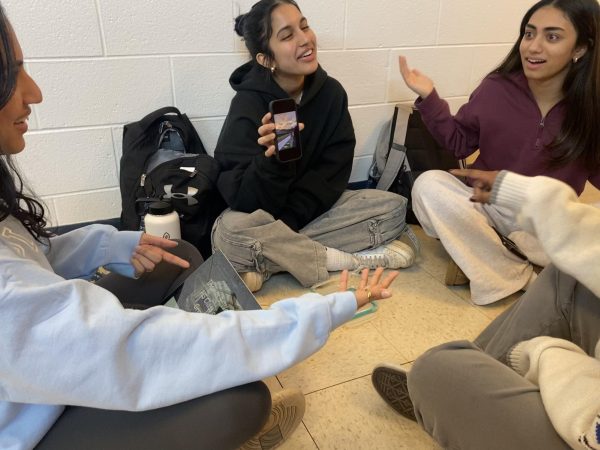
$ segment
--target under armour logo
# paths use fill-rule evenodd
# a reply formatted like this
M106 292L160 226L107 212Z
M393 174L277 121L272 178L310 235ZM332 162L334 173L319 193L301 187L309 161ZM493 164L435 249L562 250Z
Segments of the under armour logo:
M198 189L188 186L188 190L187 194L182 193L172 192L173 184L169 185L164 186L165 195L161 198L167 199L171 199L182 200L187 199L188 203L188 206L192 206L198 204L198 200L192 197L198 193Z

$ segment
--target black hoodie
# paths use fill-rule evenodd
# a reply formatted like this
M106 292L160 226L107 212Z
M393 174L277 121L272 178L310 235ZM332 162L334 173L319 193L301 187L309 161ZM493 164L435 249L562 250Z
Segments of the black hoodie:
M249 213L261 208L297 231L314 219L330 209L347 187L352 167L355 143L354 131L348 108L347 94L339 82L332 78L319 66L316 72L306 77L303 94L298 110L298 120L306 125L301 134L302 158L296 161L281 163L274 157L267 158L264 154L266 148L257 143L258 131L262 118L268 111L269 101L290 97L271 77L267 70L251 61L234 70L229 82L237 93L233 99L215 150L215 157L221 165L221 173L218 180L219 190L230 207L235 210Z

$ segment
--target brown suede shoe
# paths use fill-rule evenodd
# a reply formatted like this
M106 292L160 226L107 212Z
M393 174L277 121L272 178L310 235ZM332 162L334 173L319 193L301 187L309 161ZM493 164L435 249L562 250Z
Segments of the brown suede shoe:
M279 447L296 429L301 422L305 411L305 401L304 396L299 389L291 388L293 389L285 389L276 393L272 397L272 407L270 416L263 428L258 435L246 442L239 450L270 450Z
M451 258L447 267L445 278L445 284L449 286L456 286L468 284L469 280L462 270L458 266Z
M242 280L251 292L256 292L261 289L264 279L261 273L257 272L244 272L238 274Z

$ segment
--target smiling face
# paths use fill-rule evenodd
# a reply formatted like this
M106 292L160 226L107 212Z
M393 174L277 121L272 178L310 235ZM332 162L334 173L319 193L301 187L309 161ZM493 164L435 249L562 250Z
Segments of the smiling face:
M520 44L520 52L524 73L530 82L555 82L561 87L574 58L581 58L586 51L586 47L576 47L577 33L573 25L564 12L552 6L546 6L536 11L531 17L525 28L524 34Z
M276 67L275 78L279 80L302 78L315 72L318 66L317 55L316 35L309 26L307 20L296 7L290 4L283 4L274 9L271 14L272 34L269 41L269 46L274 56L274 61L269 62ZM269 67L267 62L263 63L259 59L260 63Z
M9 155L19 153L24 149L25 145L24 135L28 129L28 119L31 112L30 105L42 102L42 95L40 89L30 76L25 71L23 65L23 54L18 41L13 32L11 36L15 61L13 66L16 73L16 84L12 95L8 101L0 110L0 153Z

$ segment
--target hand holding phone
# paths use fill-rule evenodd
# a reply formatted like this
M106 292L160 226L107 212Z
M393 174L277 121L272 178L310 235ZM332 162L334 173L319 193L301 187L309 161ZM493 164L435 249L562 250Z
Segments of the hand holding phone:
M275 132L275 154L279 161L286 162L296 160L301 158L302 154L300 139L300 129L297 118L296 103L294 99L289 98L270 102L269 107L275 127L274 134Z

